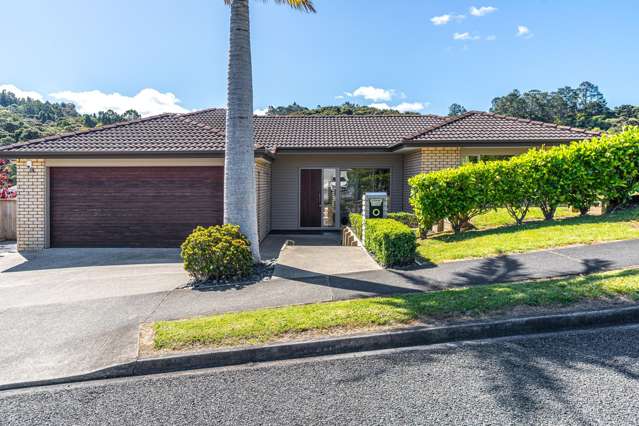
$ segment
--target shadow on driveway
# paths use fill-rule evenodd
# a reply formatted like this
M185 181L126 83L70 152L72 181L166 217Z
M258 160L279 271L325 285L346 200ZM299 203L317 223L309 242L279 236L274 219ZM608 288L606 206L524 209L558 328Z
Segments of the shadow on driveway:
M12 265L2 271L4 273L47 270L69 268L92 267L124 265L141 265L182 263L179 254L179 249L173 248L162 249L150 248L54 248L38 251L28 251L17 253L11 253L10 256L17 257Z

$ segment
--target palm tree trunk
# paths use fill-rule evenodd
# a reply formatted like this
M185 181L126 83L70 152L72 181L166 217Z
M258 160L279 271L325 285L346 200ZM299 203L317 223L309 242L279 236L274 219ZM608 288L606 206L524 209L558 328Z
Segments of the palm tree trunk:
M257 223L255 171L253 132L253 103L249 11L248 0L233 0L231 4L230 35L227 100L225 169L224 174L224 222L239 225L241 230L250 240L255 261L260 261L259 242Z

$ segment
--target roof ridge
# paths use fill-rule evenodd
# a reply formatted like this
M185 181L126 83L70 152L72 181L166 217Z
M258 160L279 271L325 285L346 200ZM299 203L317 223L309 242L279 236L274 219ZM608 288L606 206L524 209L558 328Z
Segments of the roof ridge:
M226 112L226 108L216 107L208 107L210 108L206 108L194 111L178 114L183 117L184 117L193 115L205 112L216 111L218 110Z
M480 113L479 111L469 111L460 115L454 116L445 120L444 122L436 124L425 129L417 133L403 138L403 141L407 141L415 139L425 134L450 124L461 120L473 115Z
M216 128L210 126L202 122L188 118L183 115L177 115L175 118L181 121L208 130L216 132L218 134L225 132L225 130L224 129Z
M164 113L162 114L154 115L137 119L119 122L97 127L90 129L58 134L16 143L0 147L0 151L47 142L85 134L98 132L115 128L124 127L134 124L150 121L175 115L174 113Z
M428 117L441 119L446 117L435 114L408 114L395 113L391 114L356 114L350 115L338 114L296 115L277 114L273 115L253 115L254 117L265 118L307 118L311 117L316 118L337 118L372 117ZM226 112L227 108L216 107L212 107L180 114L178 116L185 117L196 115L202 113L214 111L222 111Z
M500 119L527 123L536 125L540 125L544 127L551 127L565 130L569 130L581 133L595 135L601 135L601 132L593 131L591 130L552 123L544 122L539 120L535 120L518 117L504 115L492 112L476 111L472 111L477 114L484 115L494 117Z
M256 115L253 117L266 118L373 118L371 117L380 118L388 117L399 118L397 117L406 118L416 118L423 117L438 118L440 119L445 117L433 114L416 114L412 115L408 114L364 114L352 115L334 114L300 115L286 115L282 114L280 115Z

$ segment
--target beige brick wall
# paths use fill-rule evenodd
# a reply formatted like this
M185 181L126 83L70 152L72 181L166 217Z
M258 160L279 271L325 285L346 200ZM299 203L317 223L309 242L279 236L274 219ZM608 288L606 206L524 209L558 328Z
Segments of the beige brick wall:
M48 178L45 160L39 159L27 160L19 158L16 162L17 166L18 198L17 215L17 228L18 250L37 250L47 248L49 243L48 238L48 221L47 184ZM31 160L31 169L26 165Z
M411 211L412 209L409 202L410 192L410 188L408 184L408 179L420 173L426 173L447 168L458 167L461 163L461 151L459 147L426 147L405 155L404 156L404 210Z
M271 229L271 163L264 161L256 161L256 182L258 231L260 240L264 239L267 236Z

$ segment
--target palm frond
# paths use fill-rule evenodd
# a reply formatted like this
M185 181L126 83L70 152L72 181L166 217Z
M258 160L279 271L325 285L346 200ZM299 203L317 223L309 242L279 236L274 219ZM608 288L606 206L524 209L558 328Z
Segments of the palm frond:
M291 7L295 9L303 10L307 12L315 13L316 11L313 4L312 0L275 0L278 4L286 3Z
M312 0L275 0L276 3L281 4L287 4L291 7L295 9L302 10L311 13L315 13L316 11L313 4ZM224 0L225 4L230 4L234 0Z

